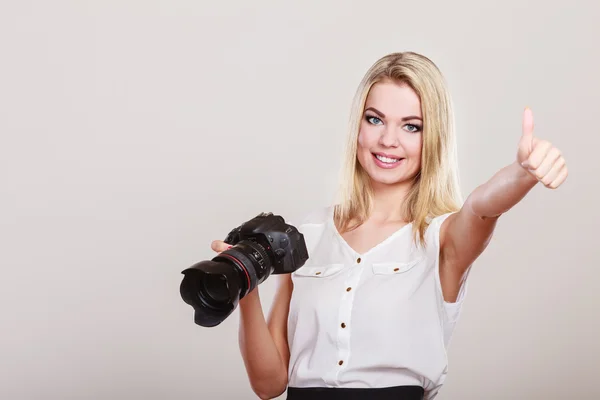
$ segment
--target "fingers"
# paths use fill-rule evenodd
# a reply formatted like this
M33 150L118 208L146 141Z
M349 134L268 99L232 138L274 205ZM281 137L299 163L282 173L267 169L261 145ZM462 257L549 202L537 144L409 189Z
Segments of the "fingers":
M540 180L548 175L552 168L554 168L558 160L561 159L561 154L559 150L555 147L550 147L542 160L537 167L530 166L533 170L534 175Z
M523 164L523 166L531 170L535 170L539 168L546 157L552 148L553 147L551 143L545 140L539 140L535 145L531 153L528 158Z
M560 171L557 176L550 184L546 185L548 188L555 189L559 187L566 179L568 175L568 170L566 165L564 165L560 170Z
M230 245L221 240L214 240L211 244L211 249L214 251L219 253L224 251L231 247Z
M568 174L567 170L566 161L559 150L546 141L540 141L524 164L535 177L547 187L554 189L561 185L565 180Z

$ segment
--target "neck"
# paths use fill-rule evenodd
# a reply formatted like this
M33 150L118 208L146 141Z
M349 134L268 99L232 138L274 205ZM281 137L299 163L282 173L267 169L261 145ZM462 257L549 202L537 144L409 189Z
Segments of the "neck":
M373 201L371 218L383 222L406 222L402 211L402 207L410 188L409 184L386 185L386 184L377 183L373 185Z

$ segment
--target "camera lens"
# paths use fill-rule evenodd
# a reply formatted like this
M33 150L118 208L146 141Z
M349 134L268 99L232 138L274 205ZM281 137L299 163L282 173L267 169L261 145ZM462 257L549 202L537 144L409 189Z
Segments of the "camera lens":
M260 244L248 241L242 241L235 246L221 253L209 261L202 261L183 271L184 277L180 289L183 300L195 309L195 322L202 326L216 326L229 316L237 306L239 300L266 278L270 273L271 263L267 254Z
M229 297L229 290L227 286L227 281L224 275L206 275L202 281L201 280L202 290L205 298L209 299L209 301L216 303L223 303L228 301Z

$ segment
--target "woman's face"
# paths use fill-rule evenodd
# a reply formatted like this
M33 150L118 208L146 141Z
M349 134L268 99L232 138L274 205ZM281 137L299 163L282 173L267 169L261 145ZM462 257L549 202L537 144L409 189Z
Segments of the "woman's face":
M389 185L407 183L419 172L421 164L422 136L422 117L420 100L417 94L406 84L389 81L384 81L373 85L366 100L365 109L361 122L358 140L357 156L360 164L370 177L373 182Z

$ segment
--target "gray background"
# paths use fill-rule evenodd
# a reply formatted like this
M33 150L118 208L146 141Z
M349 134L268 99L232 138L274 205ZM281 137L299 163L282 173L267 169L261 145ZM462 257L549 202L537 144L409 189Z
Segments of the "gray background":
M439 399L598 399L599 319L598 168L600 85L599 6L590 0L551 4L543 0L490 2L314 1L125 1L3 1L0 6L0 208L1 212L0 347L0 399L253 399L237 344L238 312L215 329L194 326L191 310L179 297L180 270L213 254L208 245L260 211L273 211L291 220L332 200L352 94L366 70L378 57L393 51L413 50L431 57L446 75L455 101L462 186L465 195L515 158L524 106L533 108L537 135L553 142L563 151L571 172L568 180L557 192L537 186L526 199L501 219L494 241L473 270L468 300L450 350L450 375ZM266 313L273 297L272 281L260 288Z

